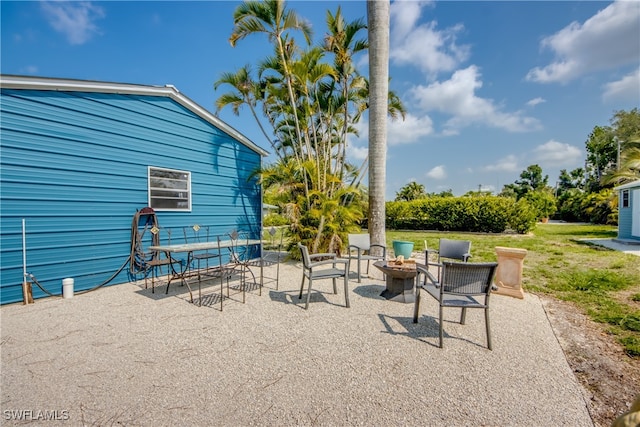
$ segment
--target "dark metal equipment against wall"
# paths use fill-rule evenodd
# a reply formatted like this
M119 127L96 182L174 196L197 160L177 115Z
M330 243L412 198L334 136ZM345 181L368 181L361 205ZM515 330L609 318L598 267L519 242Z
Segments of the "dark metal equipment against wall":
M146 236L146 240L149 245L160 245L159 226L158 221L154 210L148 206L136 212L133 218L131 230L131 248L130 255L115 273L107 280L89 289L80 292L76 292L77 295L93 291L102 287L109 283L129 264L130 273L134 275L140 273L147 274L150 269L155 265L164 265L165 262L159 260L159 254L155 252L148 253L144 251L145 233L151 234ZM33 303L30 282L26 285L28 277L34 283L47 295L51 297L61 297L61 295L56 295L46 289L36 278L33 274L29 273L25 272L25 285L26 289L23 296L23 304Z
M131 274L146 273L150 267L150 263L157 260L158 252L145 252L144 243L146 238L150 243L150 245L160 245L158 230L159 226L158 220L155 211L150 207L146 207L134 213L131 229L131 246L129 268ZM147 236L148 232L152 237Z

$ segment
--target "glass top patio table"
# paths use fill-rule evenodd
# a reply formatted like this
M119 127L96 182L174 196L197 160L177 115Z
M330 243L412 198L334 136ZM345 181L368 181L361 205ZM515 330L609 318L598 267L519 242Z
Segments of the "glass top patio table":
M170 283L174 280L179 280L187 286L189 293L191 302L194 303L193 294L188 279L191 262L193 259L193 253L198 251L236 247L239 244L250 246L259 245L261 255L263 241L258 239L251 239L239 241L226 240L179 244L149 246L149 250L165 252L168 256L175 253L187 253L187 259L185 265L180 270L176 270L173 264L171 267L173 271L170 279L168 280L166 293L168 293ZM260 282L262 287L263 275L263 266L261 262L260 269ZM199 284L199 301L201 302L202 298L201 294L200 281Z

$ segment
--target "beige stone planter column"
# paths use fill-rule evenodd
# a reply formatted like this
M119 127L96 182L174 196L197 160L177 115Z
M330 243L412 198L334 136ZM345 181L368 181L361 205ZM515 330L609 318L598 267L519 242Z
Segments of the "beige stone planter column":
M495 293L514 297L524 299L524 293L522 287L523 261L528 251L524 249L502 247L495 247L498 265L495 277L495 284L499 287Z

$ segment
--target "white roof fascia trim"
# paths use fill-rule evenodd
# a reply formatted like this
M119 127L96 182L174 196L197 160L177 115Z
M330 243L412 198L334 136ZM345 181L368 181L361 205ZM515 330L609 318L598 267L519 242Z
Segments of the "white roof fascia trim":
M241 133L212 114L207 110L196 103L186 96L181 94L177 89L172 93L169 96L177 102L206 120L215 126L221 129L253 150L266 157L269 153L264 150L251 141Z
M159 96L169 97L215 126L219 128L262 156L266 157L268 153L239 132L181 93L173 85L159 86L149 86L133 84L111 83L105 82L48 78L41 78L0 75L0 87L10 89L26 89L60 91L77 91L136 95Z
M640 187L640 180L636 180L613 188L615 189L613 190L621 190L630 188L635 187Z

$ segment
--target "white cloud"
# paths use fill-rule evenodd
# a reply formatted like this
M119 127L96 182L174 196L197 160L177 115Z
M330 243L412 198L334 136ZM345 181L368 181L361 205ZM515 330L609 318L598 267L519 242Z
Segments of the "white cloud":
M495 163L491 165L488 165L483 168L484 171L489 171L516 172L520 169L518 165L518 158L514 155L508 155L500 159Z
M95 22L105 16L104 9L89 2L42 2L41 6L50 25L58 32L65 34L69 43L75 45L80 45L85 43L95 34L101 33Z
M446 137L447 136L456 136L460 134L460 133L459 129L447 128L441 131L441 135Z
M404 121L400 119L393 121L389 120L387 123L387 140L389 146L404 144L408 144L416 142L423 137L433 133L433 122L428 116L418 117L411 114L407 114Z
M582 150L569 144L563 143L554 140L550 140L545 143L536 147L531 151L522 155L521 158L528 164L539 163L543 169L556 166L563 166L570 167L579 164L583 156ZM525 169L519 165L519 159L515 154L510 154L489 165L485 166L481 169L486 172L517 172Z
M427 116L417 117L408 113L404 121L400 119L396 120L387 119L387 147L398 145L416 143L422 138L433 133L433 124L431 118ZM358 136L353 135L349 135L348 140L348 156L352 159L364 159L368 153L369 133L368 119L365 118L354 125L358 132Z
M484 192L495 193L496 191L496 186L494 185L489 184L487 185L482 185L480 186L480 190Z
M617 81L610 82L604 85L603 101L625 100L636 101L640 98L640 67Z
M368 154L368 146L362 147L360 147L352 145L348 145L347 148L347 156L350 160L355 161L362 161L367 158Z
M541 48L551 50L555 55L555 61L546 66L534 68L527 73L526 80L542 83L558 82L565 83L578 77L598 70L613 69L625 65L638 63L640 57L640 1L615 1L582 24L573 22L558 32L543 39L541 43Z
M470 50L468 45L456 45L456 37L464 28L461 24L442 30L438 30L436 20L418 26L418 20L424 7L434 2L396 1L391 4L390 13L390 59L397 64L417 65L421 70L434 75L439 72L453 70L469 58Z
M545 143L537 147L532 151L535 159L546 166L553 166L572 165L577 164L583 155L582 150L569 144L563 143L554 140L550 140Z
M503 112L492 100L478 97L475 92L482 87L479 70L476 66L471 66L464 69L458 70L452 76L450 80L432 83L427 86L419 85L411 89L411 93L420 107L427 111L438 111L455 116L446 123L445 133L456 134L458 129L476 123L513 132L522 132L534 130L540 128L540 124L537 119L525 116L520 111L512 112Z
M526 104L529 106L533 107L539 104L546 102L546 100L540 97L538 97L528 101Z
M446 178L446 173L445 166L443 165L438 165L426 173L425 176L433 179L440 180Z

